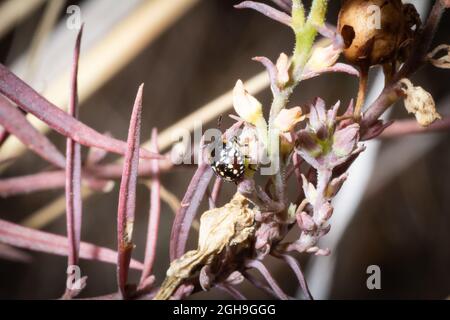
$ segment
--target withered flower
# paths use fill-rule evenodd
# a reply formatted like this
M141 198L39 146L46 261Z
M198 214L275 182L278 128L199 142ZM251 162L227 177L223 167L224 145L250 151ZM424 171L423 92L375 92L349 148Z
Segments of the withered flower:
M210 270L202 268L216 262L220 254L225 250L232 248L236 251L238 247L246 247L251 238L254 234L255 230L254 226L257 209L250 209L248 200L240 194L236 193L232 200L224 206L207 211L202 215L201 220L199 233L198 248L187 252L178 259L172 262L167 272L167 276L154 299L168 299L182 282L190 277L199 269L203 269L203 278L211 278ZM205 286L207 281L203 279Z
M433 98L431 94L419 86L414 86L409 79L401 79L401 83L405 87L402 89L406 96L404 101L407 111L414 114L419 125L426 127L432 123L436 120L442 118L436 110L435 103Z

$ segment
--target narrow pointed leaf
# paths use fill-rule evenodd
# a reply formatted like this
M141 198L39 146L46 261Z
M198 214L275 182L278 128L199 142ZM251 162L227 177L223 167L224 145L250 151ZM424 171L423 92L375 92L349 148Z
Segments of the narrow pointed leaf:
M68 242L67 237L62 236L25 227L0 219L0 243L8 244L15 247L57 255L66 256L68 248ZM81 242L80 247L80 258L90 260L95 260L115 264L117 261L117 252L110 249L98 246L85 242ZM144 265L140 262L132 259L130 267L141 271Z
M117 277L119 291L124 299L126 296L126 287L128 276L129 265L133 248L132 237L135 213L136 189L139 160L140 128L142 104L142 97L143 85L141 85L138 91L133 109L129 127L128 138L122 177L119 194L117 229L118 228L118 248Z
M251 1L245 1L237 5L234 7L238 9L242 9L246 8L255 10L272 19L288 26L291 26L292 20L291 16L268 5L262 3Z
M66 143L66 179L65 186L66 208L66 220L68 243L68 267L78 265L79 251L81 234L82 212L81 179L81 146L69 137ZM84 27L81 27L77 37L74 52L73 63L71 75L70 91L68 113L76 120L78 113L77 107L78 93L77 87L78 65L82 32ZM71 298L77 295L80 290L72 290L67 287L64 297ZM68 277L72 276L68 273Z
M189 185L186 193L181 203L181 207L174 219L170 241L170 259L172 261L178 258L184 253L189 233L191 226L201 202L204 196L209 183L213 175L213 171L207 163L203 162L199 166L192 179Z
M151 160L152 165L152 170L153 178L151 184L150 206L148 227L147 234L147 238L144 265L144 269L141 276L140 285L143 288L146 281L151 275L156 255L156 248L158 236L158 232L160 221L161 202L160 197L160 193L159 166L159 160L155 159ZM157 130L153 129L151 140L151 151L157 153L159 152L157 143L158 137Z
M4 97L0 95L0 123L3 127L5 131L15 136L25 145L31 150L45 160L60 168L65 168L65 158L51 142L48 138L35 129L27 120L24 114L19 109L15 107Z
M104 135L75 119L51 103L39 94L5 67L4 65L0 64L0 92L7 97L25 111L32 114L45 123L54 130L63 135L70 138L83 145L101 148L116 153L124 155L127 149L126 143L122 141ZM148 158L161 157L142 148L141 153L142 158Z

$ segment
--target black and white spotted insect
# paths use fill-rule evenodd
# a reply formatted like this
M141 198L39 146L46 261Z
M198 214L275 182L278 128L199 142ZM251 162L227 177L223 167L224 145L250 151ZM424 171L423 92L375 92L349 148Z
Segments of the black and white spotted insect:
M229 182L234 182L236 183L243 178L245 171L245 158L240 149L238 142L235 139L231 141L224 141L218 145L212 145L210 152L210 163L213 170L217 176Z

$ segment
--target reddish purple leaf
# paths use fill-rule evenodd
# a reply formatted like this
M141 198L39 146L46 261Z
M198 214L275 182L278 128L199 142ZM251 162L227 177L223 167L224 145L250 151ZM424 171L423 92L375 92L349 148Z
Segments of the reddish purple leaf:
M105 158L107 154L106 150L94 147L91 147L88 152L85 164L87 165L85 166L92 166L97 164ZM112 137L112 135L108 132L104 133L105 136Z
M48 101L6 68L4 65L0 64L0 93L3 94L25 111L31 113L44 122L50 127L59 133L74 140L79 143L91 147L97 147L116 153L124 155L127 149L126 143L122 141L103 135L86 125L75 119ZM160 158L160 156L152 153L147 150L141 149L141 157L150 159L155 157Z
M4 127L0 126L0 148L7 139L9 137L9 133Z
M66 256L68 248L68 241L66 237L37 230L25 227L0 219L0 242L9 245L25 249L53 254L57 255ZM85 242L81 242L80 247L80 258L90 260L95 260L115 264L117 261L117 252L107 248L101 247ZM144 265L140 262L132 259L130 267L141 271Z
M143 85L141 85L138 91L133 109L129 127L128 138L122 177L119 194L117 229L118 235L118 249L117 276L119 291L124 299L127 295L126 288L129 265L133 247L132 236L135 214L136 189L139 159L140 128L142 105L142 99Z
M350 75L356 76L358 77L359 76L359 72L357 69L350 65L342 63L337 63L333 65L316 71L308 71L304 73L301 77L302 81L316 77L326 73L346 73Z
M151 276L156 254L156 248L158 236L158 230L160 222L160 213L161 209L160 196L159 165L159 160L156 159L150 160L152 165L152 172L153 178L151 184L151 191L150 200L151 198L147 235L146 250L143 274L142 272L140 283L140 288L144 288L146 280ZM152 132L151 145L151 151L157 153L159 152L157 143L158 135L156 127Z
M292 8L292 1L290 0L271 0L272 2L288 13L290 13Z
M31 262L32 258L28 253L22 251L11 246L0 243L0 259L3 259L16 262L28 263Z
M209 201L209 205L210 209L215 208L216 208L218 199L219 198L223 183L223 181L221 178L217 177L215 180Z
M65 186L66 208L66 219L68 243L68 267L78 265L81 236L82 208L81 183L81 146L69 137L66 143L66 179ZM78 94L77 87L78 65L82 32L83 32L83 25L77 36L74 53L70 87L68 113L76 120L78 112L77 107ZM80 290L72 290L67 287L63 298L72 298L79 294ZM86 285L86 278L83 287ZM72 276L68 273L68 278Z
M280 254L279 257L285 261L293 271L295 274L299 282L299 284L302 289L304 295L307 299L312 300L313 300L313 298L309 289L303 273L300 266L299 262L293 257L287 254Z
M199 206L204 196L209 183L212 177L213 172L209 165L205 162L202 162L195 173L189 185L186 193L181 203L181 207L175 217L173 224L170 241L170 259L172 261L178 258L184 253L189 233L190 228L197 212Z
M248 267L257 269L267 282L276 295L280 300L288 300L289 298L287 294L281 289L276 281L262 262L258 260L252 260L245 265Z
M6 98L0 95L0 123L8 133L10 133L17 137L20 141L36 154L52 164L60 168L65 168L65 158L51 142L48 138L35 129L27 120L24 114L10 103ZM6 140L6 133L4 138Z
M271 60L266 57L260 56L256 57L255 56L252 60L259 62L265 67L268 73L271 85L271 89L274 94L278 94L280 90L277 83L278 71L276 67L272 62Z
M288 26L291 26L292 20L291 16L270 6L265 4L252 1L245 1L241 3L238 3L240 4L233 6L238 9L242 9L246 8L255 10L272 19Z
M428 133L446 131L450 131L450 117L445 117L442 119L436 121L427 127L420 126L415 119L409 120L398 120L393 123L381 133L380 138L392 138L409 134Z
M42 172L28 175L9 178L0 180L0 197L7 197L11 196L31 193L41 191L52 190L65 187L66 178L65 175L65 171L59 170L61 171L54 171ZM104 192L110 188L112 181L108 180L94 178L89 173L82 176L87 186L93 190Z

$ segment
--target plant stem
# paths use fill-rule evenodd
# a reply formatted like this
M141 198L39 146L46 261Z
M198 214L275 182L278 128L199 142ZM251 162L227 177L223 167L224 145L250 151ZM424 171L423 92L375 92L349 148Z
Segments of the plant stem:
M279 153L279 131L274 127L274 122L278 114L285 108L294 89L298 85L301 80L301 74L308 59L317 33L317 27L323 25L327 7L327 0L314 0L312 4L308 18L305 23L305 15L303 6L300 0L294 0L292 6L292 26L296 38L296 42L292 59L291 71L292 81L282 90L278 93L274 93L274 98L271 106L268 127L268 154L272 168L273 179L278 201L284 204L285 186L281 161Z

